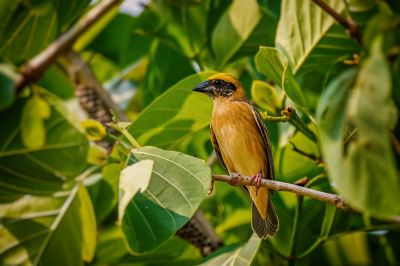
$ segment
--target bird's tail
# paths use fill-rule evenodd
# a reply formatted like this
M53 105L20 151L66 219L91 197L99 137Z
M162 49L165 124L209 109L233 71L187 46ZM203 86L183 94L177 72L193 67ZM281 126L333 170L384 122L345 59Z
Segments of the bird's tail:
M261 215L260 215L254 202L252 204L252 228L255 233L261 238L266 238L269 236L271 237L275 235L279 228L279 220L271 200L271 197L269 197L268 202L267 210L267 214L265 219L263 219Z

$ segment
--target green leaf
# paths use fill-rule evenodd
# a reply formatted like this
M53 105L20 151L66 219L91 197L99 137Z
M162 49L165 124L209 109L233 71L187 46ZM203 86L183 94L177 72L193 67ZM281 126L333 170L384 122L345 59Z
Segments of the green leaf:
M271 85L267 83L260 80L254 80L252 84L251 91L252 98L256 105L267 111L272 113L276 113L278 109L279 111L280 105L280 101L277 93L275 88Z
M16 103L9 109L2 113L0 117L0 124L5 125L0 134L0 202L18 197L22 194L45 195L49 195L65 186L64 182L71 180L85 168L86 162L88 146L88 141L77 125L70 119L64 108L63 104L58 98L43 90L38 89L37 92L42 99L51 107L50 117L44 121L44 125L46 137L46 142L39 148L28 148L22 143L21 132L20 117L27 100L23 98L18 99Z
M11 19L19 4L19 1L1 1L0 4L0 21L2 21L2 23L0 25L0 40L1 38L3 33L6 28L8 23Z
M189 59L185 57L177 51L159 42L155 42L150 49L149 63L143 86L143 102L146 106L150 103L167 89L174 84L184 78L195 73L195 72ZM166 62L160 65L159 62Z
M0 57L5 61L20 64L25 60L34 56L51 42L59 33L61 29L64 30L66 26L78 16L84 7L88 4L88 0L81 1L79 0L66 0L54 1L46 1L46 8L40 7L41 3L37 6L33 5L31 7L20 2L17 9L8 7L10 10L15 10L2 35L0 31Z
M261 19L250 35L247 39L235 53L231 58L229 62L233 61L241 57L248 56L253 56L257 53L260 46L274 46L275 40L277 21L274 16L269 10L265 9L261 9L262 18Z
M355 86L352 94L348 113L350 118L358 129L358 136L355 142L351 143L348 149L349 169L349 173L356 182L344 189L341 186L339 189L345 198L351 204L357 207L368 210L372 213L378 215L393 215L400 214L400 207L396 202L400 193L400 186L399 179L391 145L389 130L396 112L392 108L390 100L392 87L389 66L384 54L381 50L381 38L376 38L372 48L371 55L364 63L357 78ZM384 178L385 182L381 182Z
M96 221L100 224L108 217L115 207L117 203L118 199L118 187L120 172L120 165L116 163L111 163L103 167L101 174L102 175L98 174L86 179L84 183L88 190L91 198L96 216Z
M135 28L135 18L129 15L121 13L118 13L95 38L85 49L98 53L110 59L116 64L124 68L131 64L142 57L147 54L151 45L151 41L152 39L146 36L135 34L133 32ZM127 49L132 46L136 49Z
M178 152L162 150L154 147L145 147L132 150L131 160L136 161L152 160L154 163L152 170L150 182L145 190L136 194L126 207L121 226L131 250L136 253L145 253L154 250L174 235L176 231L184 225L194 213L207 194L211 179L211 173L204 161ZM135 167L135 178L139 178L143 174L147 179L147 171L150 169L145 167L145 173L139 173ZM147 180L133 181L142 183ZM133 193L129 193L130 198Z
M129 253L124 240L124 236L119 227L112 226L103 231L99 238L99 243L94 264L99 265L164 265L167 260L169 265L197 265L197 262L201 260L201 256L196 248L188 243L188 242L176 236L169 240L154 251L148 254L133 255Z
M22 140L24 144L27 148L34 149L38 149L44 145L46 138L45 119L49 118L51 110L49 104L39 96L35 95L27 101L23 108L21 118L21 134Z
M238 248L232 250L228 249L228 251L221 254L220 255L218 250L218 255L212 257L199 265L216 266L224 265L239 266L246 266L251 264L259 248L261 241L254 233L246 244Z
M84 187L77 184L72 190L57 197L43 197L26 195L13 202L0 204L0 215L2 223L0 230L2 237L2 241L0 241L0 261L2 265L38 264L49 265L55 265L62 261L64 265L83 265L83 260L89 262L93 256L96 242L96 225L90 200Z
M381 50L381 39L377 37L372 47L371 54L364 62L358 75L353 91L349 94L348 88L352 85L354 73L348 72L335 82L330 85L319 108L321 141L323 153L327 165L329 176L335 188L353 208L362 210L379 217L386 217L400 214L400 206L396 203L400 190L399 179L397 174L396 165L391 147L389 130L395 115L393 111L390 98L392 85L387 61ZM344 150L342 139L345 119L349 120L357 129L357 134Z
M141 145L154 145L161 148L172 149L179 149L180 145L186 140L190 140L194 133L208 126L211 116L212 104L207 96L191 91L198 85L214 72L202 72L188 77L170 88L155 100L144 110L140 114L134 122L128 127L128 131L132 134Z
M17 81L18 75L12 70L10 66L4 64L0 64L0 111L1 111L11 106L11 105L14 101L15 89L15 85Z
M75 97L74 90L75 90L74 85L71 80L68 76L67 73L63 72L60 68L55 66L50 66L47 70L37 84L61 98L64 99L69 99Z
M154 161L150 160L142 160L132 165L128 166L122 170L120 178L119 187L120 194L119 198L118 213L118 220L120 224L125 215L126 209L130 202L138 192L142 192L146 190L149 184L152 172Z
M283 51L287 57L295 75L301 71L317 70L332 65L340 60L351 55L359 49L357 46L345 32L343 27L338 26L333 28L335 22L334 18L310 0L284 0L282 2L280 19L278 25L276 37L276 47ZM344 9L345 3L341 0L328 0L324 2L340 14Z
M79 37L75 43L74 42L73 49L76 51L80 51L82 50L96 38L101 31L103 31L106 26L109 25L110 21L117 15L119 10L119 6L118 5L113 7L111 11L109 11L104 15L97 21L86 31Z
M216 65L221 67L228 62L247 40L262 18L262 12L256 0L234 0L226 12L222 16L218 22L212 34L212 47L216 57Z
M321 227L321 231L320 236L324 238L328 237L331 231L335 217L336 211L336 207L328 204L326 204L325 208L325 212L323 222Z
M82 259L86 262L91 262L95 254L96 245L97 241L97 229L96 218L92 203L88 193L87 189L81 186L79 190L78 195L80 203L79 210L79 216L81 220L82 226Z
M265 47L261 46L255 58L256 65L258 70L272 80L275 84L280 86L284 90L287 95L298 107L303 109L307 109L307 106L305 98L297 81L291 71L287 60L282 53L280 53L277 49L270 47Z

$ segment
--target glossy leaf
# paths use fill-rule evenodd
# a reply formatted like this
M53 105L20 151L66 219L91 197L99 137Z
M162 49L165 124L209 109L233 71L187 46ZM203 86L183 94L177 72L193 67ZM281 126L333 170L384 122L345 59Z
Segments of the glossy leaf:
M260 242L261 244L261 239L257 237L254 233L249 240L242 246L232 250L228 250L228 251L211 258L199 265L216 266L224 265L239 266L246 266L251 264L259 248Z
M69 181L82 171L86 164L88 141L77 125L72 121L66 112L62 102L53 95L43 90L37 90L39 95L51 108L50 117L46 119L44 125L46 132L46 141L40 148L28 148L22 143L20 119L23 107L28 100L21 98L9 109L1 114L0 119L0 123L7 126L1 131L0 138L0 188L1 194L0 201L16 198L24 194L43 195L47 195L51 194L55 191L61 190L65 181Z
M174 85L160 96L147 107L128 128L129 132L134 136L141 145L154 145L161 148L174 149L178 149L182 142L191 138L194 133L208 126L210 121L212 104L210 99L207 96L191 91L198 85L214 72L203 72L188 77Z
M206 197L211 178L211 173L204 161L181 153L163 150L153 147L145 147L132 150L131 160L138 160L142 163L149 160L154 161L150 182L145 190L136 194L126 207L121 226L131 250L137 253L144 253L155 249L174 235L176 231L184 225L194 213L202 201ZM136 168L134 178L139 178L143 172L136 172ZM133 165L127 167L135 167L134 163Z
M294 73L302 71L316 70L321 69L321 65L328 66L334 64L339 60L345 58L358 50L357 45L347 36L342 27L336 27L333 29L335 22L334 18L317 5L310 0L303 1L301 0L284 0L282 2L280 19L278 25L276 37L276 46L284 52L288 59ZM341 13L344 9L345 3L340 0L329 0L323 2L333 8L336 12Z

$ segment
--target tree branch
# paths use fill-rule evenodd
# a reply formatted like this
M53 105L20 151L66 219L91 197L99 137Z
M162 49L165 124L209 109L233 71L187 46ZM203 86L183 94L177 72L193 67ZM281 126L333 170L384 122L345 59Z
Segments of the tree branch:
M103 0L89 12L77 23L68 31L63 34L44 50L29 61L21 68L21 77L16 86L17 93L26 85L38 80L47 68L56 61L57 57L67 50L69 50L74 43L79 37L83 33L100 18L106 13L111 10L112 7L118 4L122 0Z
M361 34L359 31L358 26L355 21L351 19L351 17L346 18L339 14L322 0L311 0L332 17L339 23L344 27L347 29L349 35L353 38L361 45L362 45L362 39Z
M65 61L65 65L68 71L70 78L75 82L76 86L83 87L88 90L93 90L99 98L102 105L104 105L105 112L107 112L109 117L105 121L96 117L91 117L103 123L111 121L111 110L117 114L120 121L129 121L129 118L123 112L118 105L111 97L109 93L103 88L102 84L98 81L88 63L83 59L79 53L70 50L64 54Z
M298 195L304 196L331 204L341 209L346 210L354 210L345 203L342 197L338 195L319 191L288 183L272 180L262 179L261 186L270 189L280 191L286 191L294 193ZM230 176L224 175L213 175L212 178L214 180L226 182L237 185L242 185L255 186L254 182L247 176L242 176L239 174L231 174Z

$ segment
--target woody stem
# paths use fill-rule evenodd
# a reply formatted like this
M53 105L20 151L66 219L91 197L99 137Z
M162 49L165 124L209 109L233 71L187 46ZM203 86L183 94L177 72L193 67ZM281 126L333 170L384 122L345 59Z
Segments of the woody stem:
M323 192L315 190L292 184L274 180L262 179L260 186L270 189L278 191L286 191L294 193L301 196L304 196L321 201L331 204L341 209L346 210L352 210L344 201L342 197L338 195L330 193ZM234 181L239 185L254 186L250 176L244 176L238 175L234 177L238 179ZM212 175L213 180L225 182L230 182L232 178L226 175Z

